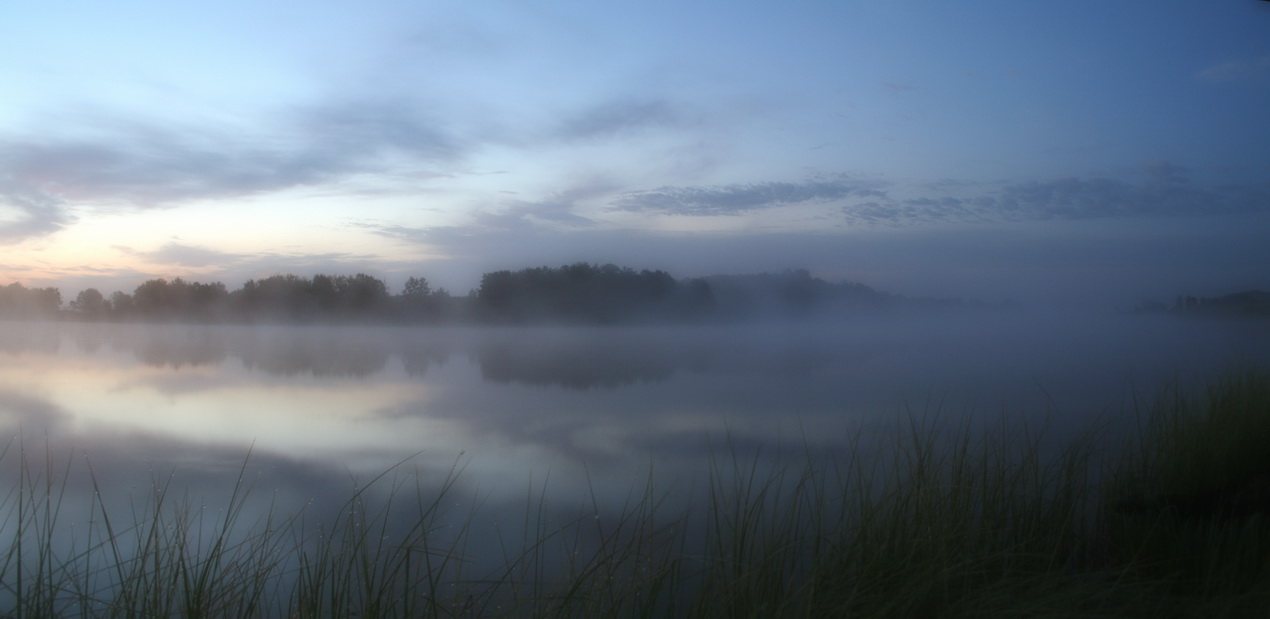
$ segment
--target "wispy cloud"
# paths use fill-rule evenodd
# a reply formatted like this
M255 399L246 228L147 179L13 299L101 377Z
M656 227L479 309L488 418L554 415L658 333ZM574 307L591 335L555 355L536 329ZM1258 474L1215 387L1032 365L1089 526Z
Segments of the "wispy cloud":
M125 252L145 259L151 263L188 267L226 266L242 261L247 255L219 251L202 247L181 244L173 242L167 244L156 250L147 252Z
M37 201L104 202L141 207L167 206L190 199L234 197L329 181L360 172L384 170L387 161L394 158L426 162L450 162L462 157L463 147L417 106L396 103L352 102L295 109L279 116L269 129L250 133L230 127L185 126L118 117L79 118L67 122L75 127L74 138L53 130L43 137L7 136L0 146L0 174L5 174Z
M0 180L0 242L17 242L28 238L42 236L56 231L71 223L74 219L62 201L54 197L19 183Z
M985 208L991 206L991 199L980 198L964 198L948 196L899 199L891 199L884 196L879 200L872 200L842 207L841 211L849 223L894 226L906 226L920 224L946 222L974 222L989 219L981 213Z
M629 100L624 99L606 102L593 107L574 117L564 120L557 134L566 139L579 139L607 137L648 129L657 129L674 127L684 122L683 114L672 106L668 101L656 99L650 100Z
M379 274L402 270L406 265L379 255L338 252L292 254L268 251L239 253L223 252L204 247L173 242L154 250L139 250L125 246L112 246L120 253L143 260L152 266L148 268L116 268L98 272L80 268L71 275L96 282L104 275L108 275L126 290L143 280L155 277L171 278L179 276L190 280L203 282L220 281L235 288L248 280L282 274L309 276L317 274L344 274L363 272Z
M478 211L472 215L472 221L466 224L417 227L371 222L356 222L351 225L381 236L416 244L450 246L461 245L476 237L494 234L523 239L530 235L540 235L563 231L589 229L596 225L595 221L571 212L572 205L566 202L554 202L549 200L538 202L516 202L504 208L490 211Z
M847 221L854 224L900 226L918 223L945 222L949 223L1006 222L1152 217L1170 215L1201 215L1270 212L1270 185L1233 185L1202 187L1189 183L1187 168L1164 161L1154 161L1142 167L1148 182L1137 184L1114 178L1066 178L1021 182L974 194L932 196L898 199L885 197L843 207L842 212Z
M1230 82L1260 79L1270 75L1270 55L1265 56L1249 57L1230 60L1210 66L1198 73L1198 77L1207 80L1223 82Z
M1185 167L1162 160L1158 160L1149 162L1143 166L1143 172L1153 181L1165 183L1184 183L1188 182L1188 171Z
M381 154L385 151L391 150L432 160L453 160L462 155L463 147L459 140L441 129L442 123L427 113L424 103L409 101L363 101L355 100L329 105L300 108L295 111L297 132L304 141L304 152L320 154L320 159L331 162L328 166L338 169L344 166L355 165L356 160Z
M547 224L566 227L589 227L595 225L594 221L573 212L575 205L567 199L534 201L518 201L507 207L495 212L483 212L476 215L476 223L481 227L508 230L525 230Z
M587 202L610 194L614 187L605 179L592 179L551 194L540 200L509 200L490 208L476 210L470 214L470 221L462 224L416 227L362 221L354 222L353 226L386 237L419 244L450 245L461 244L479 235L504 234L522 238L565 231L591 230L597 226L599 222L577 213Z
M261 252L252 254L238 254L238 262L221 270L222 275L230 281L239 281L273 275L291 273L299 275L328 274L347 274L361 271L375 273L383 271L386 264L394 262L381 256L372 254L357 254L346 252L332 252L312 254L286 254L274 252Z
M769 182L708 187L662 187L654 190L628 193L613 202L612 206L618 210L636 212L707 216L731 215L794 204L813 202L829 202L849 197L880 197L886 194L875 186L843 179L827 181L813 180L798 182Z

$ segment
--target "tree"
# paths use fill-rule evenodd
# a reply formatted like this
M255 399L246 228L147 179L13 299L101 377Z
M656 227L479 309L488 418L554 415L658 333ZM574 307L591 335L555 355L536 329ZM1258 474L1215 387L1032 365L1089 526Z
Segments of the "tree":
M389 296L386 285L383 281L363 273L359 273L350 278L344 277L336 278L336 287L346 307L352 315L367 316L376 313L386 307Z
M664 271L635 270L610 264L596 266L586 263L575 263L557 268L541 267L516 271L499 271L485 274L476 295L476 304L483 318L502 321L577 321L593 323L613 323L665 320L700 319L713 305L708 284L703 281L680 283Z
M229 299L229 294L224 284L219 282L207 283L192 282L189 285L185 311L186 316L210 319L222 317Z
M36 313L41 316L50 317L57 315L62 306L62 297L58 288L52 287L38 289L31 289L34 297L34 304Z
M340 301L334 278L327 275L318 274L313 277L309 289L309 295L317 311L325 315L331 315L337 308Z
M137 312L149 318L163 317L169 313L172 304L171 299L171 293L168 281L162 278L146 280L133 291L133 304Z
M418 278L411 276L406 282L403 289L402 296L411 299L422 299L430 296L431 290L426 278Z
M223 284L218 282L210 283L188 282L178 277L169 282L164 279L149 280L137 287L132 296L133 305L138 313L150 319L206 320L221 316L229 300L229 294Z
M419 277L410 277L406 281L400 296L400 302L401 316L408 320L431 319L436 318L438 314L438 299L434 299L434 294L425 278Z
M56 317L61 308L62 301L60 291L56 288L33 288L29 289L16 282L0 288L0 315L16 318L49 318Z
M77 295L76 299L70 302L69 309L80 314L81 317L88 319L95 319L99 318L109 310L109 303L104 297L101 292L94 288L89 288L82 291Z
M111 312L117 317L123 317L131 315L134 311L135 307L132 296L126 293L119 291L112 293L109 303Z

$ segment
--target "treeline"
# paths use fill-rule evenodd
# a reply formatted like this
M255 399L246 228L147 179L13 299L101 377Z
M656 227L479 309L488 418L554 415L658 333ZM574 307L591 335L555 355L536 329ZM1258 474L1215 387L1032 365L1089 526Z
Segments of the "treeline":
M784 317L809 318L855 310L881 308L904 303L915 306L921 302L883 293L863 284L851 282L832 283L812 276L806 269L795 269L781 272L740 275L714 275L704 279L714 292L721 318L731 319L779 318Z
M1170 314L1186 316L1226 318L1251 317L1265 318L1270 316L1270 292L1258 290L1252 290L1211 297L1199 297L1191 295L1178 295L1171 305L1160 302L1148 302L1135 307L1134 312L1142 314Z
M57 315L62 305L62 297L58 288L27 288L19 283L13 283L0 288L0 318L13 319L24 319L39 318Z
M116 291L107 296L95 288L85 289L64 307L57 288L28 289L16 283L0 289L0 318L66 318L90 321L226 322L380 322L425 323L431 322L526 323L558 322L604 324L651 322L690 322L833 315L846 310L922 303L884 294L859 283L829 283L798 269L775 274L735 275L677 279L662 270L635 270L610 264L577 263L563 266L494 271L483 275L479 287L464 296L455 296L442 289L433 289L424 277L411 277L395 295L382 280L366 274L300 276L289 274L250 280L237 290L230 290L221 282L204 283L180 278L147 280L130 293Z
M172 280L154 279L144 282L130 294L117 291L107 297L95 288L83 290L61 315L87 320L205 322L362 322L395 321L416 322L441 320L451 315L454 301L444 289L433 290L424 277L410 277L399 294L390 294L384 281L369 275L359 273L353 276L316 275L310 278L290 274L250 280L239 289L231 291L221 282L204 283L176 278Z
M712 314L715 308L711 287L702 279L677 280L663 271L634 270L609 264L601 266L578 263L558 268L541 267L514 271L496 271L483 275L475 300L479 318L500 322L538 322L554 320L605 323L701 319Z

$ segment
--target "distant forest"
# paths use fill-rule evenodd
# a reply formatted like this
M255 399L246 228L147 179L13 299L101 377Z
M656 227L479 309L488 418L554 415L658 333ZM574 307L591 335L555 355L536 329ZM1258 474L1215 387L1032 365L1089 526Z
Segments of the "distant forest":
M1171 305L1160 302L1147 302L1134 309L1135 313L1146 314L1173 314L1183 316L1225 318L1252 317L1270 317L1270 292L1257 290L1241 292L1212 297L1199 297L1187 295L1179 295Z
M17 282L0 288L0 319L63 319L89 321L231 323L297 323L364 322L419 323L465 322L501 324L553 323L621 324L651 322L702 322L773 318L817 318L855 310L906 307L942 307L961 304L955 301L916 300L888 294L859 283L831 283L799 270L749 275L723 275L679 280L663 271L578 263L555 268L545 267L490 272L483 275L479 287L463 297L432 288L425 277L410 277L397 295L390 292L384 281L367 274L298 276L288 274L250 280L234 291L219 282L205 283L178 278L147 280L130 293L116 291L107 296L93 287L82 291L66 305L58 288L27 288Z

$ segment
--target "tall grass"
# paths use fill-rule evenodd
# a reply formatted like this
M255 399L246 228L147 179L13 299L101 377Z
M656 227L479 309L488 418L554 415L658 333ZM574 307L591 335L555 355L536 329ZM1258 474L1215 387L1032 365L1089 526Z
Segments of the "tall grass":
M1108 492L1124 516L1107 520L1117 559L1156 579L1166 579L1177 594L1239 598L1242 603L1251 603L1270 616L1270 375L1256 372L1232 372L1197 394L1187 394L1175 385L1162 390L1151 414L1146 416L1137 443L1131 447Z
M439 487L421 485L405 461L355 489L336 517L246 508L253 494L245 463L224 504L212 509L176 491L169 476L125 509L105 499L112 490L94 478L87 509L67 496L69 463L35 462L19 439L6 446L0 459L19 459L18 476L0 502L0 612L22 617L1233 617L1270 616L1270 525L1248 480L1270 472L1270 375L1251 373L1230 376L1196 397L1171 388L1144 414L1141 431L1125 443L1093 430L1055 450L1045 445L1045 432L1016 421L978 429L933 415L907 415L890 441L870 443L858 435L848 449L822 453L809 444L803 452L768 458L742 455L729 444L715 456L697 505L673 502L652 471L617 511L607 511L595 499L564 520L548 500L547 485L529 486L519 523L485 531L479 500L456 497L457 463ZM493 561L481 560L475 546L492 546L501 549Z

